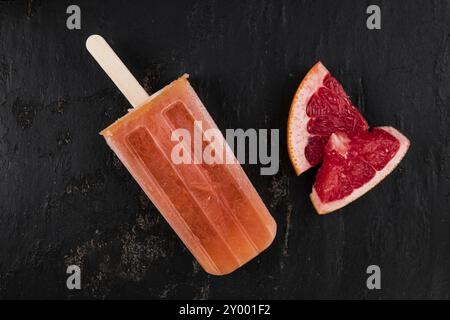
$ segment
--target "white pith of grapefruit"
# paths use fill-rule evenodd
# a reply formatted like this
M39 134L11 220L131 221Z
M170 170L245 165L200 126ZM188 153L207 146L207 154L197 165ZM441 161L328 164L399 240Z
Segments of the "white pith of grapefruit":
M307 130L307 125L309 118L306 113L306 105L311 97L322 84L325 77L329 72L323 65L321 62L317 62L310 70L304 78L298 88L293 99L290 110L288 120L288 127L287 131L289 156L294 167L296 174L299 175L307 170L311 167L306 158L304 152L308 142L309 134Z

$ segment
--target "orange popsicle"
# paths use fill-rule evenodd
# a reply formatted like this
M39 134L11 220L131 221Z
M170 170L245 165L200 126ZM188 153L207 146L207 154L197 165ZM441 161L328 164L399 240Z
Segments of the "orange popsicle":
M185 75L150 97L144 97L140 89L130 94L119 85L120 81L114 81L136 107L123 117L101 132L108 144L193 255L207 272L217 275L223 275L233 271L253 258L269 246L273 240L276 232L276 224L239 163L215 164L198 163L194 164L175 164L170 156L176 142L171 140L172 130L181 128L194 135L194 121L200 121L202 131L217 127L188 81ZM225 153L235 159L221 134L218 140L213 143L225 145ZM142 98L146 98L140 106L135 102ZM192 158L196 156L188 145Z

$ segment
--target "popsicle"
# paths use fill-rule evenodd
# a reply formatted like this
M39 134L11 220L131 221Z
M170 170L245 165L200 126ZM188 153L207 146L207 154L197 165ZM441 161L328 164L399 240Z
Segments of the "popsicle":
M86 42L88 50L135 108L100 133L162 215L204 269L210 274L223 275L230 273L255 257L271 244L276 234L276 223L230 149L223 136L210 142L213 149L221 145L225 156L233 158L234 162L208 164L204 161L177 164L171 159L172 151L177 142L172 139L173 130L182 128L193 135L195 130L206 131L217 127L188 81L187 75L182 76L151 96L147 94L102 37L93 34ZM190 144L186 149L191 151L190 155L193 159L198 156ZM201 146L206 147L207 141Z

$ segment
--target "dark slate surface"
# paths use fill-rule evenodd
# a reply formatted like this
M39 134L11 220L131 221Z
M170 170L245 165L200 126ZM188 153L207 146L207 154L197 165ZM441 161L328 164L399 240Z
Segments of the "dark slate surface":
M265 1L75 1L82 8L82 31L66 30L66 7L72 3L61 1L0 1L0 298L375 298L450 298L450 178L449 157L450 3L445 1ZM258 165L243 166L278 222L278 235L270 249L239 270L226 277L213 277L204 273L97 133L124 113L129 105L84 49L85 38L92 33L103 34L150 93L186 72L190 73L192 83L220 128L281 128L281 171L275 176L260 176ZM334 214L321 217L315 214L308 197L314 177L313 171L296 178L287 156L285 130L290 101L299 82L309 68L320 58L341 82L372 125L392 125L406 134L412 141L410 152L395 172L365 197ZM79 264L82 269L82 291L67 291L65 269L68 264ZM382 9L382 31L367 31L365 10L369 4L379 4ZM382 270L382 291L369 291L366 287L366 267L372 264L380 265Z

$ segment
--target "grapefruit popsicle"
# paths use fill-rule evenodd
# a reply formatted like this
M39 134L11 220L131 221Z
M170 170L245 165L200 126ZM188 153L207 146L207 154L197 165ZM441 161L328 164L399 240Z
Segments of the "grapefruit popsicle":
M177 129L182 129L194 138L196 130L204 131L218 128L184 75L148 98L142 87L136 88L136 79L123 79L132 76L100 36L91 36L87 42L88 49L135 108L126 115L101 132L108 144L193 255L204 269L209 273L219 275L230 273L256 256L270 245L276 233L277 225L221 135L210 144L214 146L223 145L227 159L230 155L236 161L219 164L208 164L203 161L177 164L172 159L172 150L178 142L172 139L172 132ZM192 160L197 156L190 146Z

